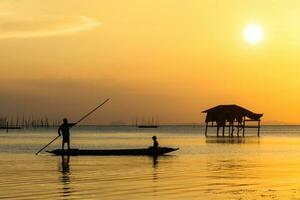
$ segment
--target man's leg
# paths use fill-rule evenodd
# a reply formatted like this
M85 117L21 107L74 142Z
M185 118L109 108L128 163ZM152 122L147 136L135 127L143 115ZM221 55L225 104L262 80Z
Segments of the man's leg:
M64 150L64 146L65 142L63 139L62 144L62 150Z

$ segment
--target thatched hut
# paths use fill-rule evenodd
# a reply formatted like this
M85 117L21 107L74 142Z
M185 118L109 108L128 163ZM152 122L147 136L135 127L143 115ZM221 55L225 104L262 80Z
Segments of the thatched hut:
M221 127L223 128L222 135L224 138L225 134L225 127L228 127L228 136L233 136L235 126L237 129L237 136L239 136L239 131L242 130L243 132L242 136L245 136L245 128L257 128L258 130L258 137L260 133L260 118L264 115L255 113L237 105L219 105L204 111L203 112L203 113L207 113L205 122L206 122L205 136L209 136L207 134L208 127L216 127L217 129L217 136L219 136L219 128ZM246 126L246 121L258 122L257 123L257 125L251 125Z

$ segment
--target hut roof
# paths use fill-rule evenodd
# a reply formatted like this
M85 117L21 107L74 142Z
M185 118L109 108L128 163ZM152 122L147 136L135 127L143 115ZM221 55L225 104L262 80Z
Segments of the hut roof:
M226 116L235 118L238 117L245 116L251 119L257 120L261 118L263 114L257 114L242 107L232 104L234 105L219 105L204 111L202 112L205 113L206 113L210 115L226 115Z
M231 105L219 105L211 108L204 111L203 112L203 113L216 112L232 112L232 111L244 113L252 113L252 112L240 106L233 104Z

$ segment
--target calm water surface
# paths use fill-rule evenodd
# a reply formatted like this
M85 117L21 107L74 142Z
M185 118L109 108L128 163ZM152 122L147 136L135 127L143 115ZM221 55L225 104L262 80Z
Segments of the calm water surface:
M35 157L36 152L56 136L56 129L15 130L8 133L0 131L0 199L144 199L300 199L300 126L266 126L262 128L262 136L258 138L254 137L243 140L226 141L206 140L203 134L203 128L190 126L165 126L158 129L149 130L130 127L77 127L72 130L72 147L95 149L133 148L146 147L151 146L151 135L156 135L161 146L180 147L180 150L154 160L150 157L144 156L114 156L56 157L43 152ZM59 140L47 149L51 150L60 146Z

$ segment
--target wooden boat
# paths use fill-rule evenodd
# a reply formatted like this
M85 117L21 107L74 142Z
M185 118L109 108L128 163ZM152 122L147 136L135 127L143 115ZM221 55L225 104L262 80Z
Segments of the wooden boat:
M157 128L160 126L156 125L139 125L136 127L141 128Z
M131 155L136 156L141 155L154 156L161 155L175 151L179 149L180 148L176 148L160 147L159 149L155 150L153 148L149 147L150 148L140 149L122 149L102 150L90 150L86 149L86 150L81 149L77 149L65 150L57 149L50 151L46 151L55 155L65 155L78 156L82 155L99 156L107 156L114 155L118 156L125 155Z

